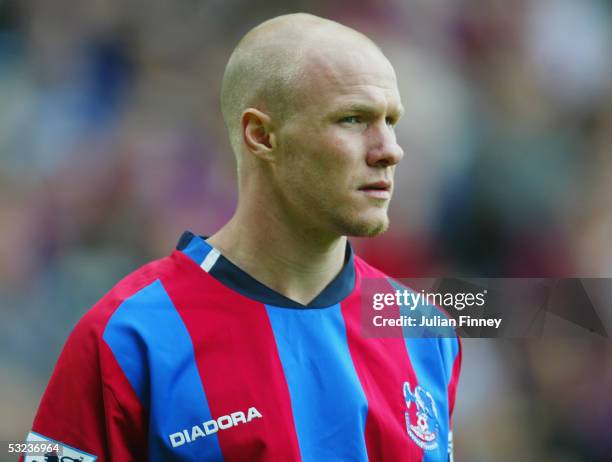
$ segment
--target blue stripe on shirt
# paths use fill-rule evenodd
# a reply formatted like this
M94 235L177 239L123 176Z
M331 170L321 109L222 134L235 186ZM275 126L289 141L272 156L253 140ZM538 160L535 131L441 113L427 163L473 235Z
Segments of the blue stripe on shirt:
M105 329L103 336L150 417L149 440L149 461L196 460L223 460L216 433L172 448L170 435L203 423L211 419L210 411L196 363L190 335L161 282L157 280L123 302L111 317ZM180 442L182 437L175 435L175 442Z
M328 308L293 310L266 305L288 386L298 441L303 462L368 461L364 435L368 404L359 380L349 351L344 322L339 303Z

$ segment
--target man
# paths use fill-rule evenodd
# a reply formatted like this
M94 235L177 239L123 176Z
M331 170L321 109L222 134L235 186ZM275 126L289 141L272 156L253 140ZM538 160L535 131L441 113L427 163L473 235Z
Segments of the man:
M273 18L250 31L233 51L224 76L221 105L238 165L239 201L235 216L208 240L186 232L174 253L129 275L83 317L68 340L38 411L29 440L58 441L70 457L102 461L152 460L157 461L448 461L450 423L460 362L458 339L366 339L360 334L360 290L363 279L386 277L354 255L345 236L376 236L388 228L387 210L393 187L393 171L403 155L392 129L403 112L393 69L378 47L362 34L337 23L304 13Z

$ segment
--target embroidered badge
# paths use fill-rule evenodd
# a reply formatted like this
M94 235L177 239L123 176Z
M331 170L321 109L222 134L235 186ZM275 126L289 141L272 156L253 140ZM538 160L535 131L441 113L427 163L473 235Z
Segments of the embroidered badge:
M431 394L422 387L417 385L412 391L409 382L405 382L403 388L403 393L408 410L405 415L407 430L408 434L415 443L420 447L426 450L434 450L438 448L439 427L437 407ZM414 402L416 409L416 422L413 423L414 418L410 414L411 407Z

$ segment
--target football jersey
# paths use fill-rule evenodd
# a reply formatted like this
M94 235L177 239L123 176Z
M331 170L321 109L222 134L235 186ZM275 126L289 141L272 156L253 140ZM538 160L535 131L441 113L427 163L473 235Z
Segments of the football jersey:
M353 254L348 243L343 270L309 305L302 305L265 286L232 263L202 238L186 231L172 255L153 262L128 275L83 316L69 336L39 406L28 441L57 441L71 460L92 461L311 461L446 461L451 458L449 437L462 350L458 338L365 338L362 334L360 288L365 278L388 278ZM44 461L43 457L28 456L25 461Z

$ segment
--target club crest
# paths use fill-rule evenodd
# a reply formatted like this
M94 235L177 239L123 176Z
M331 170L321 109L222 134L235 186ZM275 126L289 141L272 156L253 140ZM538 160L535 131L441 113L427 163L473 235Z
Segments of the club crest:
M415 443L420 447L426 450L433 450L438 448L438 438L439 434L438 413L435 402L431 394L422 387L417 385L412 391L409 382L405 382L403 388L403 393L408 410L405 415L407 430L408 434ZM413 402L416 407L416 422L412 423L412 419L409 412Z

